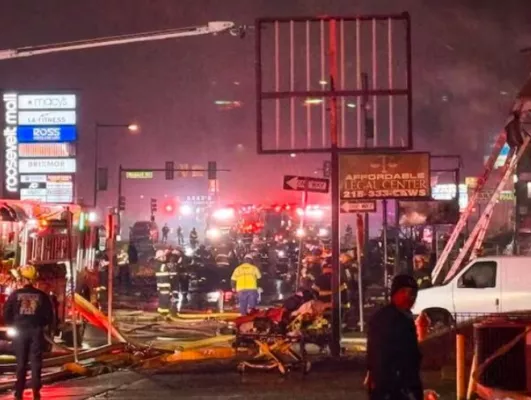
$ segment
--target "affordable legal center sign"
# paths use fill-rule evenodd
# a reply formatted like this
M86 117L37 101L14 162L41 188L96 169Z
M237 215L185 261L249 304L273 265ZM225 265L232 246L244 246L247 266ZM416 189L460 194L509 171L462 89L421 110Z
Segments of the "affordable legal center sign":
M56 174L74 174L76 170L76 158L43 158L38 155L26 154L24 158L20 156L18 147L19 143L32 143L36 144L41 143L55 143L58 147L63 143L75 142L77 138L76 119L76 94L21 94L11 92L3 94L4 110L4 157L5 161L4 176L4 197L11 198L21 198L21 174ZM31 197L38 200L47 201L45 196ZM26 175L24 181L31 179L32 175ZM69 178L73 180L73 175Z
M340 200L390 199L411 198L430 198L430 153L412 153L366 154L341 154L339 162L340 188Z

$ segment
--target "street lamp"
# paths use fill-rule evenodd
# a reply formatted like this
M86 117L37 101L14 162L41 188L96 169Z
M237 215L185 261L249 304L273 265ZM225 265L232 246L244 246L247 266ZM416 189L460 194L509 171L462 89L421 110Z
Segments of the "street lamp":
M93 203L95 208L97 206L98 184L98 175L99 145L99 134L101 129L109 129L113 128L122 129L126 129L130 132L135 133L139 131L140 129L139 125L134 123L122 124L104 124L96 123L95 126L94 156L94 180Z

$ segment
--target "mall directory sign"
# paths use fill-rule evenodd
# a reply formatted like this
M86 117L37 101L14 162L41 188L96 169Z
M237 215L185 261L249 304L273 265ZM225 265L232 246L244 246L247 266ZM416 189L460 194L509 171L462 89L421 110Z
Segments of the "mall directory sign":
M3 131L4 157L3 198L40 201L51 203L70 203L74 201L74 191L75 175L77 170L76 145L78 136L77 127L77 94L58 92L43 92L35 93L10 91L3 93L4 118Z

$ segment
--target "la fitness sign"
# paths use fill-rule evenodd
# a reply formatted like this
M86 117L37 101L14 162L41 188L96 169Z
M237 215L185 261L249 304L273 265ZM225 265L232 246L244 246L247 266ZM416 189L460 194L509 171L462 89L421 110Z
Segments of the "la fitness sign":
M18 154L17 132L18 118L17 93L5 93L3 97L5 114L4 119L4 129L3 131L5 147L5 168L4 185L7 195L15 196L19 190Z

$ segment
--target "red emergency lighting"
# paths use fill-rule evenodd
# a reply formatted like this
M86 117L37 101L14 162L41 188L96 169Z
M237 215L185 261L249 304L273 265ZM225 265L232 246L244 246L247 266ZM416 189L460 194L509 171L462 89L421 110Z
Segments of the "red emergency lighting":
M163 211L167 214L174 215L177 209L177 205L173 200L169 200L163 204Z

